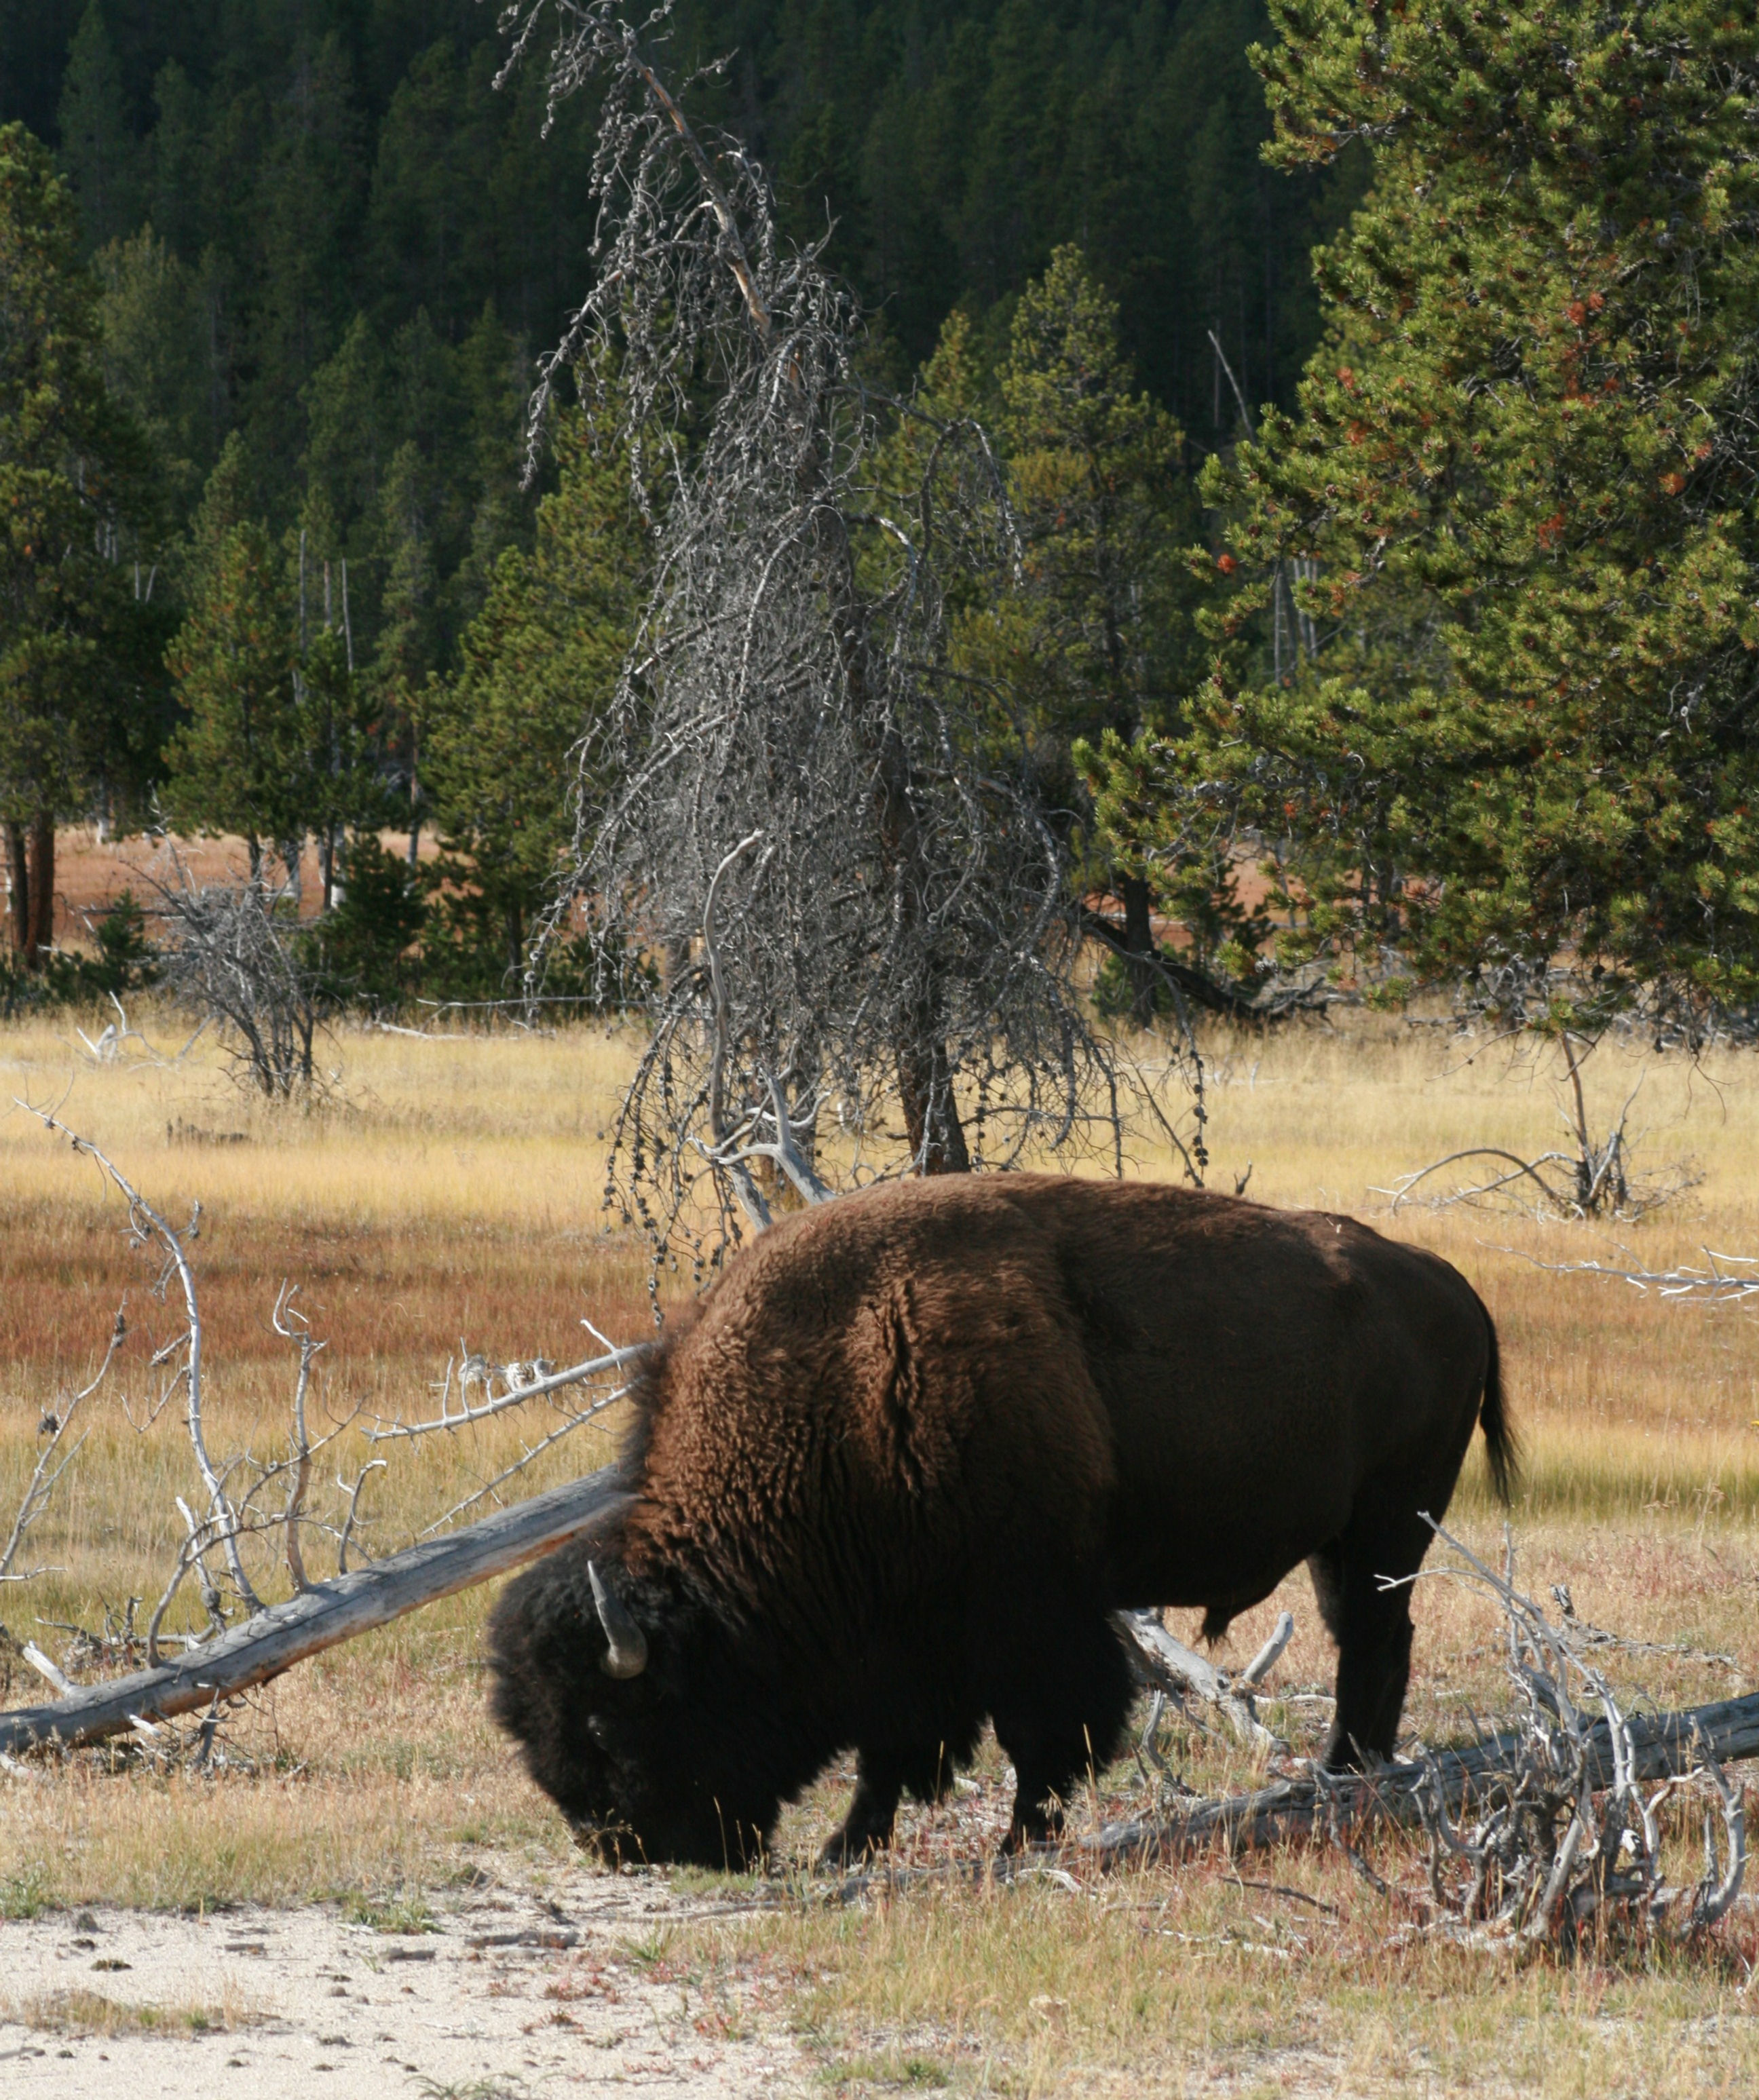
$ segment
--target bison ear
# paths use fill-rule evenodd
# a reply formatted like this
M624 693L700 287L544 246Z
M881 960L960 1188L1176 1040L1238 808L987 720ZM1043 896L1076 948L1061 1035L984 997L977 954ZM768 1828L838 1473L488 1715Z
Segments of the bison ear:
M601 1575L594 1561L588 1560L588 1573L598 1615L608 1643L608 1652L599 1666L613 1679L627 1679L641 1674L647 1665L647 1646L645 1635L617 1595Z

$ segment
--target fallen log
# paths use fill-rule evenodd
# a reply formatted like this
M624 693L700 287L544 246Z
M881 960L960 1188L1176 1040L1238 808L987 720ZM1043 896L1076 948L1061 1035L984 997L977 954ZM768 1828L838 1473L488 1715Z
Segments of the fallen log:
M1408 1824L1421 1820L1417 1797L1433 1771L1451 1815L1473 1796L1488 1790L1513 1755L1521 1738L1512 1732L1499 1734L1468 1749L1440 1751L1425 1761L1399 1761L1369 1775L1301 1775L1237 1795L1196 1799L1171 1816L1129 1820L1045 1850L1045 1857L1061 1856L1104 1868L1169 1861L1217 1847L1231 1853L1265 1848L1337 1827L1348 1833L1383 1822ZM1652 1781L1688 1771L1708 1756L1720 1764L1759 1757L1759 1693L1680 1711L1629 1718L1635 1779ZM1614 1767L1610 1730L1603 1721L1588 1730L1590 1776L1596 1787L1611 1783Z
M71 1748L201 1707L264 1683L302 1660L550 1551L587 1528L606 1523L629 1505L619 1468L612 1466L525 1500L480 1521L297 1594L160 1667L75 1690L49 1704L0 1712L0 1754L53 1744Z
M1248 1749L1273 1754L1288 1747L1258 1720L1250 1693L1280 1656L1293 1630L1293 1617L1286 1612L1280 1617L1275 1632L1247 1670L1236 1678L1229 1677L1168 1632L1154 1611L1131 1611L1116 1613L1116 1621L1132 1642L1135 1657L1145 1676L1181 1699L1192 1695L1212 1705L1238 1740Z

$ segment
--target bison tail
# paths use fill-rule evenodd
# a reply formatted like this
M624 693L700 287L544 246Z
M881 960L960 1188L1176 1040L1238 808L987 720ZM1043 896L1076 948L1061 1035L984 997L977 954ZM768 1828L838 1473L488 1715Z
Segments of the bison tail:
M1519 1476L1520 1444L1509 1420L1500 1376L1499 1343L1496 1326L1487 1308L1483 1310L1487 1343L1487 1363L1478 1421L1485 1438L1492 1483L1499 1500L1506 1507L1511 1501Z

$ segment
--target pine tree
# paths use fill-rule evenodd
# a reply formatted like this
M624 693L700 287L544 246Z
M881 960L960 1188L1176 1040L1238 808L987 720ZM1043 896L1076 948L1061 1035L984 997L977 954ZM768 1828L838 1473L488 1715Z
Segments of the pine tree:
M77 188L88 248L95 249L134 230L139 214L139 148L129 123L120 67L104 18L102 0L89 0L69 53L59 113L63 161Z
M158 722L143 602L131 580L149 482L146 446L133 421L104 389L93 277L80 261L77 206L45 149L19 125L0 127L0 825L4 825L13 943L30 966L53 938L55 822L99 800L106 780L123 790L155 755L150 748Z
M1022 707L1047 806L1087 836L1075 878L1083 887L1115 891L1124 902L1123 946L1143 960L1153 951L1150 887L1142 869L1128 861L1114 865L1105 840L1093 836L1077 757L1088 743L1110 738L1125 744L1174 726L1192 652L1183 549L1194 523L1180 433L1166 412L1135 389L1134 372L1119 346L1117 304L1093 278L1079 249L1064 245L1015 308L1008 352L997 375L997 431L1006 459L1009 492L1023 545L1020 585L963 622L961 647L974 662L986 663ZM1145 959L1132 966L1132 1004L1139 1021L1152 1013L1157 975Z
M202 354L200 286L197 278L149 226L101 249L95 263L103 289L99 304L106 382L113 396L128 404L152 443L173 510L186 510L210 466L208 377Z
M1302 384L1300 419L1273 415L1209 491L1234 512L1222 565L1248 586L1222 614L1235 643L1295 571L1309 646L1279 682L1226 655L1197 730L1175 757L1185 792L1219 780L1266 829L1292 832L1315 937L1397 942L1425 973L1573 961L1600 1008L1646 986L1694 1007L1759 996L1759 694L1752 668L1759 643L1759 446L1749 408L1759 382L1759 163L1753 143L1756 9L1695 0L1650 0L1615 17L1557 8L1546 0L1400 15L1321 0L1283 0L1281 46L1262 55L1285 163L1327 159L1355 137L1377 140L1375 188L1350 230L1318 260L1328 329Z
M225 522L236 452L221 463L197 535L205 552L190 593L188 610L168 660L186 720L170 740L162 803L173 823L185 832L240 835L246 840L252 881L260 881L264 842L281 849L291 877L312 814L308 747L296 687L297 655L294 606L281 556L265 527L254 519Z
M540 505L536 549L503 553L483 609L462 639L462 668L456 679L431 684L423 702L423 780L444 845L437 929L453 946L453 962L438 951L429 960L464 995L502 995L518 986L536 916L550 898L572 835L571 753L613 691L633 629L647 556L647 533L631 507L627 458L597 456L583 421L570 417L557 432L560 486Z

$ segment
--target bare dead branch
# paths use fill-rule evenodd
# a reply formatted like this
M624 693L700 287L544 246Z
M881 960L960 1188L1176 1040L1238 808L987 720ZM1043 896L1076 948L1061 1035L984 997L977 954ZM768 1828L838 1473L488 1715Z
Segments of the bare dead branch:
M481 1382L489 1396L475 1406L464 1402L454 1411L449 1405L452 1365L449 1361L446 1382L441 1391L441 1411L438 1415L413 1423L378 1418L378 1426L365 1432L368 1441L374 1444L409 1439L443 1431L451 1432L484 1421L550 1393L594 1380L639 1361L654 1346L651 1341L608 1349L601 1355L560 1371L538 1370L535 1363L482 1367ZM505 1389L498 1394L493 1392L493 1379L498 1376L505 1381ZM596 1405L586 1414L599 1411ZM620 1388L617 1397L627 1388Z
M285 1538L285 1556L289 1573L296 1591L309 1588L299 1535L303 1508L310 1480L312 1452L307 1427L306 1406L313 1360L325 1344L315 1341L305 1317L291 1302L297 1288L283 1282L271 1320L276 1332L293 1343L298 1351L298 1367L293 1406L292 1477L282 1520Z
M118 1309L104 1355L94 1378L60 1405L46 1410L41 1426L49 1438L38 1455L4 1546L0 1548L0 1582L29 1581L48 1571L43 1568L18 1572L15 1564L28 1532L49 1505L54 1489L83 1445L84 1433L69 1445L68 1440L79 1409L102 1387L126 1332L126 1305Z
M1509 1675L1524 1711L1522 1724L1474 1822L1456 1828L1436 1780L1416 1797L1430 1842L1430 1881L1447 1929L1472 1945L1573 1944L1590 1926L1676 1938L1699 1934L1725 1912L1738 1894L1746 1859L1743 1809L1708 1750L1695 1771L1670 1774L1662 1791L1646 1801L1641 1791L1633 1723L1589 1650L1605 1650L1605 1639L1590 1643L1571 1609L1557 1623L1514 1585L1512 1539L1500 1574L1438 1524L1431 1526L1455 1560L1410 1579L1461 1579L1490 1593L1505 1613ZM1690 1892L1670 1889L1664 1879L1656 1811L1665 1795L1695 1784L1712 1793L1723 1823L1724 1859L1718 1863L1711 1815L1705 1816L1705 1875ZM1585 1706L1598 1705L1611 1764L1611 1785L1593 1775L1595 1756Z
M186 1247L200 1229L200 1205L195 1207L189 1224L179 1233L99 1148L60 1123L53 1113L20 1100L16 1104L37 1117L52 1134L64 1137L76 1152L91 1159L125 1201L130 1230L139 1243L156 1245L166 1260L168 1274L175 1273L183 1301L187 1325L183 1335L160 1354L182 1351L181 1379L185 1396L187 1432L210 1499L210 1509L237 1594L247 1609L258 1610L261 1604L245 1573L238 1546L236 1516L208 1452L203 1423L201 1374L202 1324L193 1276Z
M1496 1250L1554 1274L1592 1276L1624 1281L1644 1294L1653 1289L1663 1299L1704 1304L1744 1303L1759 1292L1759 1274L1744 1276L1734 1273L1741 1268L1759 1268L1759 1256L1736 1256L1704 1248L1707 1265L1704 1269L1684 1264L1666 1270L1651 1269L1630 1256L1627 1267L1594 1260L1571 1263L1550 1263L1518 1248L1499 1246Z
M387 1461L375 1458L360 1467L351 1485L345 1485L338 1475L337 1485L347 1496L347 1514L338 1538L338 1577L347 1575L347 1553L358 1514L360 1493L369 1477L378 1471L386 1470Z
M1249 1689L1266 1674L1293 1633L1293 1621L1285 1613L1273 1639L1241 1679L1232 1680L1166 1631L1157 1612L1143 1611L1116 1612L1115 1621L1129 1640L1150 1680L1167 1688L1178 1696L1193 1695L1213 1706L1234 1735L1247 1748L1267 1754L1285 1751L1288 1747L1257 1719ZM1244 1697L1239 1686L1248 1687Z

